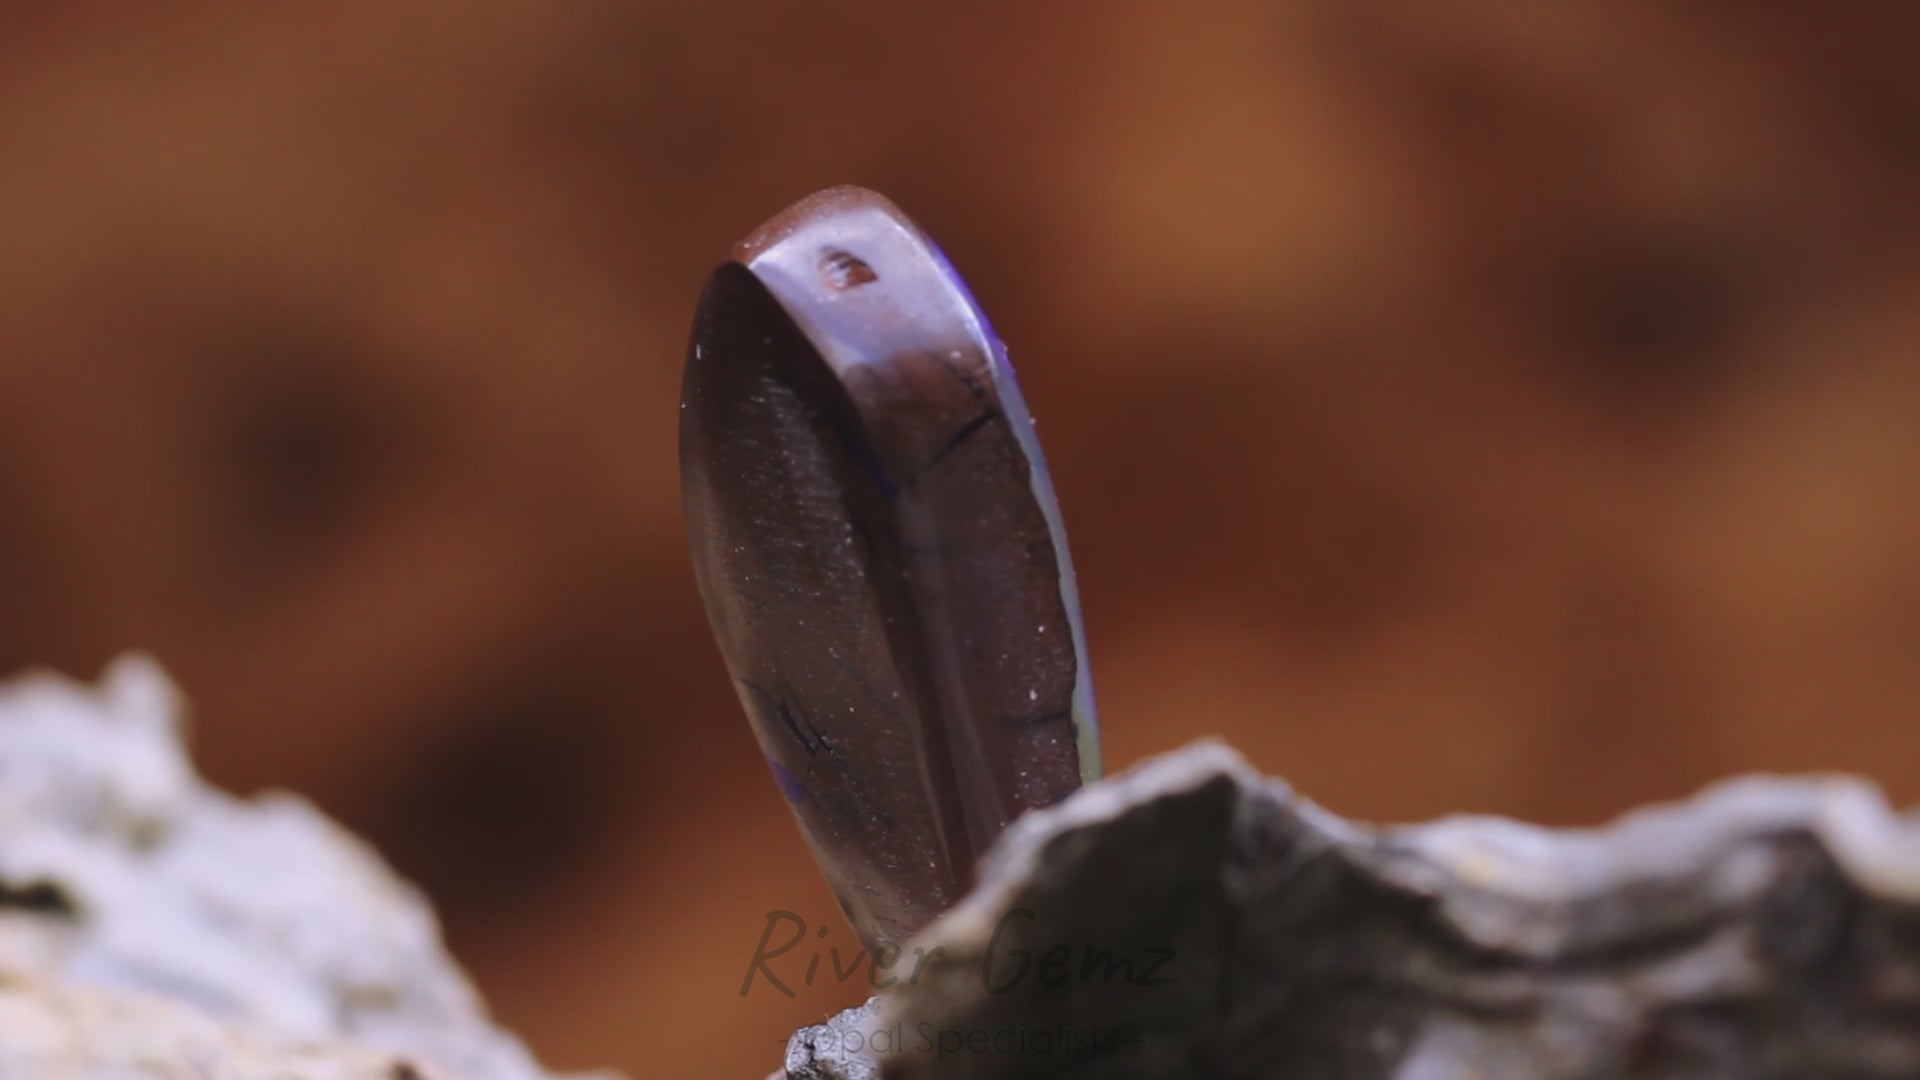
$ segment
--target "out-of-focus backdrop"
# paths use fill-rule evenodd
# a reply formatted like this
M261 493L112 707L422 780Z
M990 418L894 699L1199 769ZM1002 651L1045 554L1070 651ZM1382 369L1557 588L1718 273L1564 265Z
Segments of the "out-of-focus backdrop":
M1864 3L1084 3L929 5L409 2L361 6L9 5L0 50L0 662L90 675L125 647L152 649L191 696L199 761L224 786L297 788L358 829L428 891L498 1015L557 1065L616 1064L645 1076L762 1077L790 1029L864 997L857 983L740 987L769 910L790 910L852 945L751 745L691 587L676 496L675 407L688 319L704 277L733 240L796 197L838 181L886 191L942 242L1008 340L1051 457L1079 567L1112 766L1213 733L1339 812L1385 820L1471 809L1582 823L1743 770L1859 770L1920 796L1920 199L1920 8Z

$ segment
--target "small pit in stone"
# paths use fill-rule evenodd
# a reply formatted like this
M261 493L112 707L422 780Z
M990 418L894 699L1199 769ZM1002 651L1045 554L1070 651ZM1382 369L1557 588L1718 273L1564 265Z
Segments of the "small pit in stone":
M819 261L821 274L831 288L842 291L858 287L878 280L878 275L865 261L850 252L835 247L822 250Z

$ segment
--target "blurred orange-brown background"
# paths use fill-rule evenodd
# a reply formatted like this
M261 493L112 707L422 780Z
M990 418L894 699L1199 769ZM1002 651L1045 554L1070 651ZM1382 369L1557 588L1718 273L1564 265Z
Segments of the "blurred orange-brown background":
M675 404L688 319L703 277L735 238L810 189L850 181L884 190L941 240L1007 338L1047 444L1078 560L1112 767L1215 733L1333 809L1374 820L1473 810L1583 823L1744 770L1861 770L1911 800L1920 756L1920 247L1920 8L1864 3L1058 3L931 5L409 2L209 8L8 5L0 65L0 662L91 675L123 648L154 651L194 701L197 757L228 788L293 787L365 834L436 898L452 945L507 1023L554 1065L614 1064L641 1076L762 1077L791 1029L862 998L857 984L739 990L768 910L792 910L852 945L754 752L691 588L676 495Z

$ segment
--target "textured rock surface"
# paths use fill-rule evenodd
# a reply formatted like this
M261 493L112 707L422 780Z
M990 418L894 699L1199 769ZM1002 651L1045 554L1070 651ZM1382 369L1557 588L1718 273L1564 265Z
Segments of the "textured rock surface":
M28 677L0 689L0 1078L171 1076L231 1079L530 1080L547 1076L518 1041L491 1025L475 992L444 952L431 911L370 850L303 802L284 796L238 801L199 782L180 745L177 698L164 676L148 662L132 659L116 664L96 690L51 677Z
M1016 824L991 855L976 892L916 939L891 969L902 981L866 1006L795 1035L786 1060L790 1078L897 1077L1264 1077L1312 1078L1920 1077L1920 821L1891 813L1875 789L1849 779L1746 779L1723 784L1686 803L1639 811L1602 830L1545 830L1487 817L1380 830L1344 822L1251 772L1230 750L1204 743L1149 763ZM912 979L917 952L932 957Z

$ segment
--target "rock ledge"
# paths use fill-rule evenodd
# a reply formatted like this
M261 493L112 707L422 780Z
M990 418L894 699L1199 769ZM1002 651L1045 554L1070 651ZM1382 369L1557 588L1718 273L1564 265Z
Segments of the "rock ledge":
M785 1072L797 1080L1058 1077L1494 1078L1920 1076L1920 821L1891 812L1876 789L1858 780L1751 778L1724 783L1685 803L1637 811L1600 830L1548 830L1481 816L1378 829L1343 821L1254 773L1228 748L1205 742L1152 761L1018 822L991 854L976 892L907 945L896 984L862 1008L795 1034Z
M543 1080L548 1076L515 1038L493 1026L471 985L445 953L430 908L365 845L290 795L238 800L200 782L181 747L178 696L154 664L133 657L114 664L96 691L52 676L30 676L0 688L0 1079L171 1077L271 1080Z

